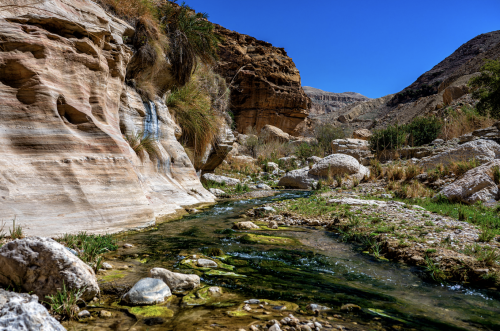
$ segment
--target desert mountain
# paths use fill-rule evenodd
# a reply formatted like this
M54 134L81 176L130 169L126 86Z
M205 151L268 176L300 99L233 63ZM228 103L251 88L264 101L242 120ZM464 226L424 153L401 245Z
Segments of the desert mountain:
M479 72L486 59L500 59L500 31L493 31L478 36L465 43L449 56L421 76L413 83L398 93L362 102L351 104L339 109L334 113L326 115L314 115L310 118L314 121L327 121L355 128L382 128L395 123L406 123L418 116L436 113L441 109L453 102L472 103L467 86L468 81Z

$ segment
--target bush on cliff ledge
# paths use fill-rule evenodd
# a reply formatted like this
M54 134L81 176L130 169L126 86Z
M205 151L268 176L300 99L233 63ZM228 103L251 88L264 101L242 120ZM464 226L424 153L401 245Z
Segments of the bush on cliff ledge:
M474 77L470 80L469 85L473 90L472 97L479 100L477 107L478 112L482 115L489 115L494 118L499 119L500 117L500 60L488 60L481 69L481 75L477 77Z

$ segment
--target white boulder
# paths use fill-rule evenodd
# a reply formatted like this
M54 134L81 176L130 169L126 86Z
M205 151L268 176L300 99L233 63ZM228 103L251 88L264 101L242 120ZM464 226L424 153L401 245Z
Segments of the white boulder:
M50 315L45 307L38 302L38 297L35 295L31 295L23 293L16 293L10 292L0 289L0 330L5 331L23 330L30 331L65 331L66 329L54 318Z
M123 296L122 300L127 303L133 305L153 305L163 303L166 299L172 295L170 289L164 281L160 279L148 278L144 278L139 281Z
M83 289L82 300L90 300L99 294L99 288L94 271L86 264L59 243L49 238L37 237L30 237L9 242L0 248L0 284L7 286L14 284L20 284L23 290L29 293L33 293L44 300L47 295L57 294L58 289L63 289L63 284L69 289Z
M190 290L196 288L200 286L200 278L198 275L190 274L185 274L177 273L161 268L154 268L149 271L150 277L163 280L169 287L173 291L181 291Z

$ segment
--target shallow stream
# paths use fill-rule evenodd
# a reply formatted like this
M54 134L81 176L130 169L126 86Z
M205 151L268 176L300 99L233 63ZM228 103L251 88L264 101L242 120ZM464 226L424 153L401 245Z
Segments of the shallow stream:
M308 192L284 192L273 197L220 203L199 213L186 216L179 220L162 224L155 229L121 238L121 243L131 243L135 247L110 253L105 257L116 268L100 276L105 295L91 310L95 314L103 308L113 313L113 317L107 319L93 318L84 323L73 323L64 325L70 330L229 330L248 329L249 324L264 325L266 320L279 320L291 312L300 319L310 319L315 315L307 313L307 305L314 303L333 308L315 317L319 322L333 326L342 326L347 330L500 330L500 295L497 289L480 290L454 284L442 285L426 282L419 275L424 271L396 263L375 259L350 244L342 243L336 234L315 227L280 228L280 230L234 231L230 230L234 222L239 221L246 210L273 201L305 196ZM207 299L201 292L174 296L162 309L144 310L121 306L117 301L121 288L132 285L140 279L148 276L148 271L154 267L161 267L179 272L200 274L203 285L222 287L223 294L215 299ZM221 249L225 255L211 258L220 262L216 272L189 268L186 257L211 255ZM240 238L249 233L293 238L282 245L271 236L265 244L251 243ZM243 300L258 299L270 303L263 310L254 305L250 313L241 309ZM345 304L359 305L362 310L349 312L339 310Z

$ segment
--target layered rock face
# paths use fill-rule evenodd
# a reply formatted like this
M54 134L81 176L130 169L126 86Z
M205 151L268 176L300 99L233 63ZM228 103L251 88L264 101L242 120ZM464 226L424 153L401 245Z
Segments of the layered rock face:
M312 87L304 86L303 89L305 93L309 96L312 102L312 106L310 112L312 114L324 114L333 113L340 109L357 102L370 100L370 98L364 96L358 93L353 92L349 92L339 93L328 92Z
M309 113L311 102L301 87L301 79L300 74L293 61L283 48L277 48L266 42L258 40L252 37L234 32L217 25L216 30L223 40L219 49L218 71L231 85L232 90L230 107L235 116L236 129L241 133L247 133L249 128L255 128L258 132L267 124L275 126L292 135L298 135L298 125L302 123Z
M132 51L122 40L134 33L133 28L124 22L111 16L90 0L44 0L35 2L20 0L0 11L0 123L0 211L4 219L15 218L27 233L45 236L77 231L110 232L151 224L156 218L174 212L183 206L213 201L213 196L202 187L192 165L176 137L180 132L162 101L144 103L135 91L125 86L124 79ZM155 137L161 160L157 163L147 158L141 162L123 136L143 131Z

